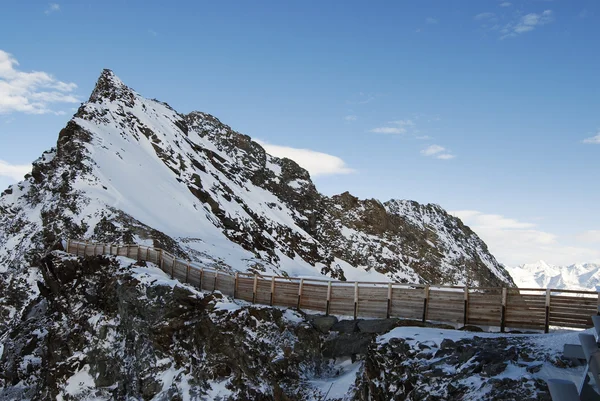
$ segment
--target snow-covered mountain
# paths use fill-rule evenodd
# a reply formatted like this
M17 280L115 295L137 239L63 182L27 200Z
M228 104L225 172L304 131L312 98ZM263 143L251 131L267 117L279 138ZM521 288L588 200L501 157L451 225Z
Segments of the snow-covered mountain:
M134 242L162 247L182 257L187 257L224 270L247 270L296 276L324 276L345 280L389 280L446 284L496 285L513 284L510 276L489 252L484 242L459 220L436 205L403 200L380 201L373 199L361 200L347 193L328 198L317 191L307 171L291 160L273 157L249 137L236 132L213 116L200 112L180 114L165 103L144 98L123 83L109 70L104 70L88 101L81 106L59 135L56 147L44 153L33 165L32 173L23 181L8 188L0 198L0 290L11 287L15 299L25 299L31 291L35 270L27 270L45 252L67 237L106 242Z
M534 263L521 265L516 267L507 268L518 287L526 288L545 288L590 290L595 291L597 287L600 287L600 264L589 263L561 266L551 265L541 260Z

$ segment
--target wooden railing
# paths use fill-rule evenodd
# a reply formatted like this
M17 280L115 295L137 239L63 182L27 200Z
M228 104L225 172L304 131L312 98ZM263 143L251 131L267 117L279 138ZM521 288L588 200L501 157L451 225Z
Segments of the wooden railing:
M239 272L234 274L203 267L200 263L179 259L162 249L140 245L116 245L67 240L67 252L80 256L107 254L121 256L154 263L172 277L206 291L219 291L228 296L260 304L289 307L322 312L326 314L373 318L384 318L395 317L456 324L499 327L503 333L506 328L548 331L550 326L573 328L587 328L594 327L590 315L596 315L600 304L600 292L550 289L505 288L496 287L480 288L383 282L350 282L326 280L314 278L295 278Z

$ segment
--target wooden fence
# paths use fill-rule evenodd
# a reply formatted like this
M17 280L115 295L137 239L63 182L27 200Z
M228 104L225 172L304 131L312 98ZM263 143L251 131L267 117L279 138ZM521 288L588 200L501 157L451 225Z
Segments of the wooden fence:
M503 333L506 328L548 331L550 326L584 329L593 327L591 315L597 315L600 304L600 293L592 291L520 288L440 286L417 284L369 282L347 282L308 278L293 278L240 272L233 274L203 267L198 263L180 259L162 249L139 245L116 245L67 240L67 252L80 256L107 254L127 257L154 263L172 277L206 291L219 291L226 295L258 304L281 306L321 312L326 314L373 318L386 318L393 317L467 325L499 327Z

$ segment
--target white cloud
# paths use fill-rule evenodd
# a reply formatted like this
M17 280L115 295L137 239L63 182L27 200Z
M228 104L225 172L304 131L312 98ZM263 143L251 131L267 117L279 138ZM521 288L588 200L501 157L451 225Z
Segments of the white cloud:
M502 34L501 39L512 37L515 37L523 33L531 31L537 27L551 23L554 19L553 12L550 10L544 10L541 14L531 13L520 17L515 21L509 23L500 31Z
M384 127L377 127L370 130L368 131L372 133L391 134L403 134L407 132L406 128L400 127L391 127L388 126Z
M6 114L14 112L21 112L31 114L57 113L49 108L53 103L78 103L79 99L72 92L77 88L76 84L59 81L46 72L23 72L16 69L19 64L12 55L0 49L0 114Z
M389 122L400 126L407 126L411 127L415 126L415 124L412 120L408 119L404 120L397 120Z
M441 146L437 145L431 145L421 151L422 154L426 156L431 156L442 152L445 151L445 148Z
M486 214L478 211L464 210L449 212L453 215L457 216L486 242L491 252L500 262L510 266L515 266L540 260L544 260L552 264L561 265L567 265L579 262L589 262L600 261L600 249L587 248L579 246L571 246L566 244L564 240L554 234L539 230L535 224L521 221L496 214Z
M374 95L362 92L357 93L359 94L354 95L351 99L346 101L347 104L358 105L368 104L369 103L375 100L376 96Z
M509 2L502 2L500 5L500 7L509 7L513 4Z
M344 118L345 121L355 121L357 120L357 116L355 115L346 115Z
M583 143L594 144L600 144L600 130L595 136L587 138L583 140Z
M0 159L0 177L7 177L15 181L15 182L23 180L25 174L31 172L32 166L30 165L14 165L4 161Z
M600 230L589 230L580 234L576 237L578 241L589 243L596 243L600 244Z
M293 160L308 171L312 177L329 175L348 174L356 172L347 166L345 162L340 158L336 156L308 149L295 148L270 144L259 140L254 140L264 148L266 152L274 156L282 158L288 158Z
M432 17L428 17L427 19L426 17L426 23L431 24L436 24L438 23L438 19Z
M50 3L48 7L44 12L46 14L50 14L54 12L60 11L60 5L57 3Z
M158 36L158 32L155 31L151 29L149 29L148 32L151 36L157 37Z
M455 158L455 155L448 152L446 148L435 144L429 146L421 151L421 154L425 156L432 157L443 160L449 160Z
M484 12L474 16L474 19L479 21L491 18L495 16L495 14L491 12Z
M415 138L419 140L428 140L433 139L430 136L426 135L421 135L423 136L416 136Z

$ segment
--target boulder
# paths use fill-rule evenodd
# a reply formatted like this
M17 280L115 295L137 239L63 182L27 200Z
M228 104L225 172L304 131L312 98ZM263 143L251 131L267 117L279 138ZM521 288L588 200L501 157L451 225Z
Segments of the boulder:
M322 351L324 356L330 358L334 358L346 356L362 355L366 355L370 345L374 338L373 334L361 333L344 333L346 334L341 334L324 342Z
M363 320L340 320L332 326L331 331L333 331L341 333L352 333L357 332L359 331L358 326L358 322Z
M331 329L338 321L337 317L333 316L317 315L307 315L306 318L311 324L315 328L324 334L328 333Z
M377 333L381 334L389 331L398 325L398 319L377 319L375 320L363 320L359 321L357 325L360 332L365 333Z

